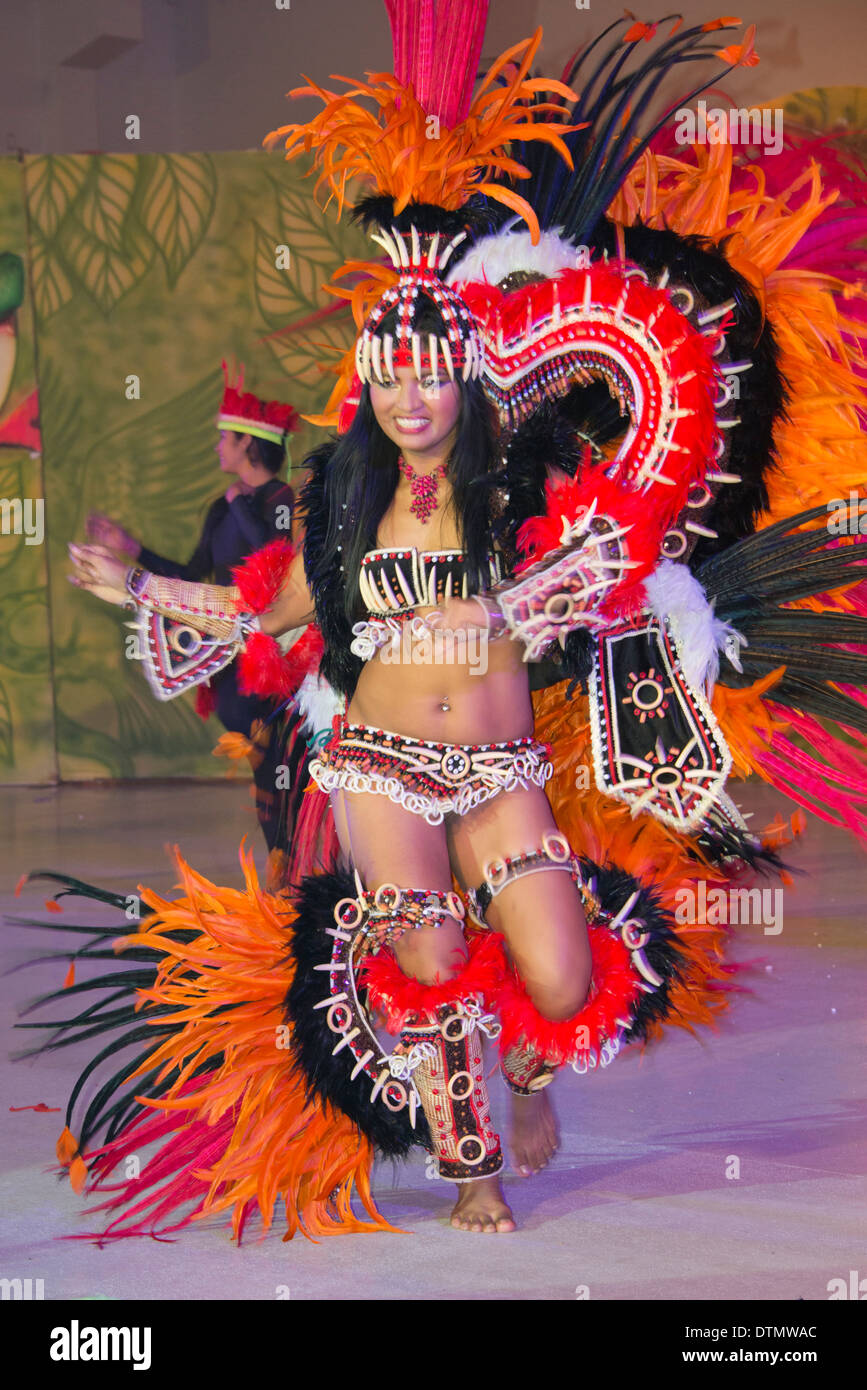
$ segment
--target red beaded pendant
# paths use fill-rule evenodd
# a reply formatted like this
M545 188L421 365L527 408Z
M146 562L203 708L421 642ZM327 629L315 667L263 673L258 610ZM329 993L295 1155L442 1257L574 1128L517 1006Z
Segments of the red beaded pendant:
M397 466L410 483L411 496L410 511L425 525L436 506L439 479L446 477L447 465L440 465L430 474L417 474L400 455Z

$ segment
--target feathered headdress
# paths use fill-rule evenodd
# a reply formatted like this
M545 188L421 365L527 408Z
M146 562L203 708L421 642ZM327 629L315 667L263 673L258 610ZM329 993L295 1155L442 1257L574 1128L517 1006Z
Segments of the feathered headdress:
M541 40L541 31L504 52L489 69L474 100L471 94L483 38L489 0L387 0L395 55L395 74L369 74L365 84L338 77L350 87L342 94L313 84L290 91L291 97L318 96L324 109L307 124L289 124L270 133L264 142L271 146L284 138L287 160L312 149L319 174L316 189L326 186L342 212L350 179L368 181L375 196L392 199L392 220L412 204L448 212L460 211L475 195L485 195L525 218L535 235L539 227L531 206L504 182L505 178L527 178L528 170L507 153L512 140L545 143L572 165L564 140L563 106L528 105L542 92L568 100L575 95L563 82L527 76ZM367 98L376 108L372 111L357 98Z
M474 99L472 95L489 0L387 0L395 58L395 74L369 74L366 84L340 78L350 89L341 93L312 84L289 93L294 97L315 95L323 101L323 110L307 124L282 126L265 139L270 146L284 139L287 160L313 150L318 190L326 187L342 212L350 179L368 186L352 211L367 225L374 223L381 229L372 238L388 252L395 273L361 262L350 262L338 272L364 276L357 288L333 291L351 300L361 334L355 351L343 360L340 378L327 410L348 394L339 421L344 429L354 412L363 382L378 380L401 366L411 367L419 378L442 367L452 380L457 369L465 381L481 372L482 343L465 303L440 280L449 258L475 217L487 217L485 199L525 218L534 238L539 226L531 207L510 184L528 177L528 170L508 154L511 141L540 142L569 163L562 105L551 106L540 100L542 94L568 100L575 95L563 82L528 77L542 31L507 50L489 69ZM437 311L442 332L416 331L427 304ZM397 314L393 333L378 331L386 316Z
M285 444L288 434L300 429L300 416L291 404L275 401L267 401L243 390L244 368L239 366L232 374L225 360L222 363L225 387L217 419L218 428L232 430L278 444Z

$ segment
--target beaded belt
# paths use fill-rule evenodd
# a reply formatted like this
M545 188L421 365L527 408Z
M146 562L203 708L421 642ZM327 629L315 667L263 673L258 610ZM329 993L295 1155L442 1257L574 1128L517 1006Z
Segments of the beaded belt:
M463 814L502 791L532 785L543 787L552 773L547 747L531 737L501 743L481 745L456 745L422 740L360 724L345 724L310 764L310 774L321 789L330 792L340 787L348 791L380 793L416 814L422 815L429 824L440 824L447 813Z

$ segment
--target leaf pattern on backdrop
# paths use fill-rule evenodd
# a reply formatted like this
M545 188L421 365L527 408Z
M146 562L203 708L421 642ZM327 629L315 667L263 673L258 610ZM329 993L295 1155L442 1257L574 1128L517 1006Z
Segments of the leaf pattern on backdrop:
M81 605L81 616L75 636L59 666L57 685L57 741L61 764L73 769L84 755L98 765L99 775L135 777L138 758L157 759L171 767L179 755L209 754L220 728L216 726L206 729L188 698L164 703L154 700L139 661L127 656L127 640L135 637L128 624L131 616L118 609L108 609L87 595L72 595Z
M320 413L334 385L334 373L330 370L355 340L355 329L350 310L321 288L344 260L370 258L371 244L363 232L346 218L338 223L334 206L323 208L312 199L312 186L302 178L295 184L274 184L278 235L272 236L257 224L254 288L257 306L270 331L265 341L284 374L292 380L298 407L308 414ZM289 246L291 261L287 269L276 269L275 248L280 243ZM310 426L298 443L307 449L321 440L321 432ZM347 201L352 202L353 189L347 189ZM328 309L327 316L316 318Z
M51 777L56 761L61 777L223 776L224 764L210 755L220 726L198 720L189 695L167 704L154 701L138 662L125 657L128 615L86 596L66 583L68 540L82 537L88 510L106 511L158 552L183 560L191 554L206 507L227 485L216 463L214 421L222 390L221 356L244 361L247 382L258 394L288 400L306 414L321 411L334 377L321 369L349 346L355 330L345 306L293 334L281 331L335 303L320 287L344 259L371 254L364 234L315 205L301 165L290 168L268 154L234 152L210 155L74 155L0 161L0 247L28 258L24 197L29 221L29 277L39 340L39 380L44 446L47 548L51 557L50 601L46 598L44 548L22 546L14 536L15 573L5 569L0 587L0 680L10 701L14 767L0 763L0 776L19 781ZM34 465L22 450L6 460L16 471L12 496L32 485ZM296 463L323 435L307 424L290 442ZM129 371L141 376L142 400L126 401L123 382ZM280 243L290 247L289 270L276 273L273 254Z
M320 410L333 387L335 377L327 368L338 362L339 358L354 342L355 332L351 317L341 314L341 320L333 319L313 325L297 335L286 334L268 339L268 345L285 374L292 379L297 396L299 385L305 388L305 411Z
M35 225L44 240L49 241L56 235L62 222L84 187L93 156L46 155L30 159L25 166L25 181L31 230Z
M0 762L8 767L14 767L13 717L11 702L4 683L0 680Z
M189 744L191 740L202 740L203 726L190 701L178 700L166 705L155 702L142 672L137 672L135 682L131 690L128 683L124 686L122 698L118 702L119 738L125 748L134 755L145 752L169 758L180 742ZM219 726L214 726L207 734L206 744L209 748L219 734Z
M147 271L153 254L152 248L139 239L132 254L125 250L119 251L95 236L72 214L66 219L60 234L60 241L64 256L80 283L104 314L108 314L143 278Z
M219 368L179 394L151 409L142 409L142 402L129 402L130 422L94 441L82 481L80 514L75 523L79 536L89 510L101 510L116 519L152 549L178 559L187 559L199 534L195 524L202 520L208 504L224 490L228 482L219 472L214 451L216 441L215 418L224 386Z
M301 179L295 186L284 181L276 184L278 225L291 239L291 244L300 256L316 263L320 269L320 281L328 278L346 257L348 243L354 248L354 253L366 249L369 253L371 245L363 232L350 222L346 213L342 222L337 220L335 202L324 207L312 199L312 181ZM353 202L355 183L346 185L347 203Z
M282 326L289 320L310 312L312 306L297 290L290 272L291 267L277 268L277 247L282 244L280 236L270 233L257 223L254 227L255 248L254 265L254 290L257 306L262 317L270 327Z
M65 269L55 242L44 237L37 225L31 227L30 244L30 273L33 287L34 303L37 319L44 321L54 315L72 299L74 292L72 279Z
M146 181L141 206L141 223L153 241L165 265L169 286L173 286L204 238L212 217L216 200L217 180L213 160L207 155L167 155L145 156Z
M10 529L0 532L0 574L2 578L4 591L8 592L20 577L17 572L27 550L34 550L33 546L27 546L23 528L23 512L21 519L22 530L18 533L11 529L16 519L11 507L17 501L23 503L29 493L32 498L37 491L28 487L27 476L31 471L26 454L20 450L4 450L0 456L0 498L10 507L7 525ZM5 651L6 635L4 631L0 654L5 664Z
M170 289L203 242L215 209L218 176L210 155L162 155L136 156L107 154L96 156L43 157L29 163L26 175L32 222L32 272L37 311L43 321L60 311L72 298L75 279L106 315L143 279L158 252Z
M61 682L58 686L58 699L56 713L56 732L58 751L61 758L65 756L76 760L87 759L101 769L101 775L119 778L131 778L135 776L135 764L133 758L114 735L92 725L86 719L87 704L80 709L81 717L77 719L67 712L65 701L67 692ZM70 762L71 769L75 767L75 762Z
M5 670L17 676L44 677L49 673L49 655L44 642L47 614L47 588L43 585L27 590L3 591L0 595L0 630L3 634L2 659Z
M106 154L93 161L90 172L75 209L78 220L85 231L94 239L120 253L125 249L124 229L131 206L137 181L139 162L137 157Z

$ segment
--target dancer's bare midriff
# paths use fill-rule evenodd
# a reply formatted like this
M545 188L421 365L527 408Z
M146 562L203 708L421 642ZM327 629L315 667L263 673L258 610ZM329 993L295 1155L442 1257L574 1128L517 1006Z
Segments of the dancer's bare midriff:
M386 648L365 664L346 715L350 722L363 723L418 738L453 744L497 743L532 735L533 717L526 670L519 647L507 637L491 641L482 627L448 634L433 629L428 637L413 639L409 630L400 642ZM423 617L432 610L421 609L418 616Z

